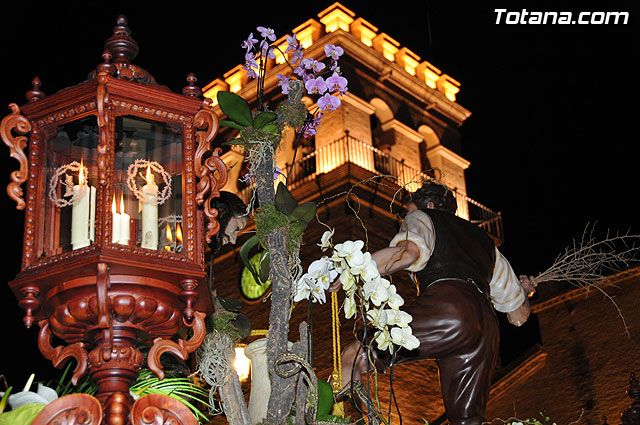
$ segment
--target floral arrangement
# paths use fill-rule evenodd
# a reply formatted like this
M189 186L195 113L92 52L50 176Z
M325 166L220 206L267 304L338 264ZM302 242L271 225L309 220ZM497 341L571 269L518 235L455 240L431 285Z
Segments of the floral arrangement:
M262 40L255 38L252 32L240 47L245 48L245 62L243 67L247 72L248 78L258 80L258 111L253 115L249 104L241 97L233 93L225 91L218 92L218 101L221 109L227 116L229 120L221 120L220 124L241 130L240 136L230 143L235 144L253 143L267 137L273 144L278 145L285 124L297 130L299 135L310 137L316 134L324 112L335 110L341 106L340 96L346 95L348 83L347 79L342 76L338 61L344 52L340 46L328 45L324 47L325 55L330 61L329 65L312 58L305 58L302 47L298 41L295 33L291 36L287 35L285 44L275 44L276 36L273 29L261 26L256 28ZM288 95L288 100L275 111L263 110L262 96L267 60L275 58L279 52L293 71L291 76L277 74L278 84L284 94ZM317 97L317 109L310 114L301 99L304 93Z
M410 350L419 347L419 340L413 335L410 325L412 316L401 310L404 300L397 292L395 285L380 275L375 262L369 252L363 252L364 242L360 240L352 241L348 240L335 246L332 242L334 230L324 232L319 245L323 252L331 249L331 255L326 255L311 263L307 271L296 281L294 289L294 302L309 299L313 302L325 303L326 299L325 293L337 278L346 294L343 308L346 319L353 319L361 308L368 323L375 328L374 338L380 350L387 350L392 353L400 347Z

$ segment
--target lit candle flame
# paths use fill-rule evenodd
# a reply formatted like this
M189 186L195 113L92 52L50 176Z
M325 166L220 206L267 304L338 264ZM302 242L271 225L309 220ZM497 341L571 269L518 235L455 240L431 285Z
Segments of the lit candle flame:
M124 203L123 194L121 194L120 209L120 211L123 215L125 212L125 208ZM115 200L115 194L114 196L114 202Z
M115 194L114 193L112 204L112 214L116 214L117 213L116 206Z
M149 165L148 164L147 169L146 175L144 178L147 183L147 184L152 185L154 184L154 177L153 173L152 173Z
M182 244L183 240L181 228L179 222L176 227L176 238L178 243L181 244Z
M173 242L173 238L171 230L169 223L167 223L166 228L166 237L168 241L168 242L172 243Z
M81 186L85 184L84 174L83 159L81 156L81 160L79 174L79 185Z

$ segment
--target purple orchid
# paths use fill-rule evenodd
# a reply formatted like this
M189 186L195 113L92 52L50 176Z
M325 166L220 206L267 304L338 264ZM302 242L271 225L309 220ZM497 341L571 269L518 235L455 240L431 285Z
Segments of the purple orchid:
M289 84L290 78L281 74L277 74L278 84L279 85L281 89L283 94L287 95L289 90Z
M247 39L242 43L241 47L246 49L248 51L247 52L253 48L253 45L257 43L258 41L257 39L253 38L253 33L250 33Z
M242 68L246 70L247 72L247 77L250 78L257 78L258 76L256 72L256 70L260 68L259 67L257 61L256 61L253 53L249 51L245 54L245 64Z
M325 64L314 59L308 58L302 60L301 64L305 69L310 70L317 73L317 72L321 72L326 66Z
M348 82L346 78L339 75L338 73L334 72L334 74L326 80L327 87L329 91L338 91L342 96L346 91Z
M330 111L335 110L341 105L341 101L338 97L330 95L328 92L318 99L317 104L321 111Z
M298 43L296 34L295 33L291 36L287 35L286 38L287 44L287 48L285 52L286 53L297 51L299 47L299 43Z
M327 91L327 85L322 77L318 77L316 78L312 78L305 82L305 87L309 94L322 94Z
M303 131L303 137L308 138L309 138L316 135L317 134L317 130L320 125L321 118L323 117L323 113L318 113L314 119L304 124L302 131Z
M260 33L262 38L267 39L271 41L275 41L276 37L273 29L260 26L256 28Z
M336 61L344 54L344 50L339 46L335 46L330 44L326 44L324 48L325 54L328 57L335 61Z

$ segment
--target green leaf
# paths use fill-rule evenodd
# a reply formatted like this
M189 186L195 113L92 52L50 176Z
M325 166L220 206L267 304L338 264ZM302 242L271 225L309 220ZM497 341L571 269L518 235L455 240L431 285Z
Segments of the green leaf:
M252 328L251 322L249 316L243 313L237 313L235 318L230 321L230 324L237 329L239 334L241 338L245 338L249 336ZM207 394L209 393L204 393Z
M256 116L253 121L253 127L257 129L259 129L263 127L267 124L272 122L273 121L278 117L275 113L267 111L262 111L264 112L261 112L257 115Z
M259 264L259 279L260 277L259 283L261 284L268 281L269 280L270 270L270 260L268 252L265 251L265 252L262 257Z
M0 415L0 425L28 425L32 423L35 418L44 408L46 404L36 403L28 403Z
M258 272L251 264L249 260L249 254L252 248L253 248L259 244L259 241L257 235L254 235L248 239L242 246L239 252L242 261L246 268L250 271L254 278L256 282L261 283L260 276L259 278Z
M246 100L237 94L226 91L219 91L217 94L218 103L223 113L234 122L245 127L250 126L254 123L253 122L250 105Z
M294 209L289 215L290 220L295 221L293 220L298 220L308 224L312 220L314 219L317 211L316 205L312 202L305 202Z
M317 414L318 416L330 414L334 403L334 398L333 391L331 385L327 381L322 379L317 379L318 387L318 403Z
M234 128L240 130L241 130L245 127L241 125L229 120L220 120L219 122L221 126L224 126Z
M280 128L275 124L267 124L262 127L262 130L273 134L280 134Z
M286 186L283 182L279 182L276 190L275 199L275 206L277 210L283 213L288 216L298 207L298 203L289 191Z
M242 309L244 306L240 301L233 299L224 298L220 297L217 297L222 307L229 311L236 312Z
M0 414L2 414L2 413L6 407L7 401L8 403L8 398L12 390L12 386L9 386L7 390L4 394L0 402Z
M289 229L292 235L299 236L303 233L307 226L307 223L301 220L293 220L289 225Z

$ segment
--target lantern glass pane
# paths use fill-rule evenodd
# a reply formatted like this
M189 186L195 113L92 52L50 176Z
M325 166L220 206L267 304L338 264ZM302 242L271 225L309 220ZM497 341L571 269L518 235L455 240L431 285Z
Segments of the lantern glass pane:
M156 121L133 115L115 117L115 188L110 210L113 219L110 233L112 243L139 247L151 250L161 250L179 253L183 252L182 239L182 145L183 129L180 123Z
M40 256L52 256L86 247L95 242L97 169L96 161L99 136L96 116L90 116L55 126L44 128L42 132L46 141L45 146L44 172L46 196L41 197L41 225L43 229L38 247Z

